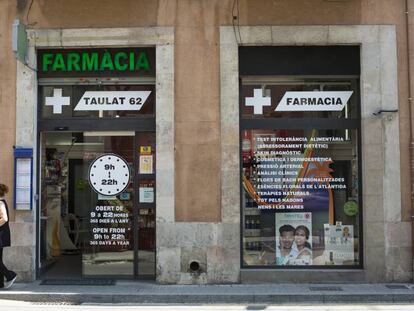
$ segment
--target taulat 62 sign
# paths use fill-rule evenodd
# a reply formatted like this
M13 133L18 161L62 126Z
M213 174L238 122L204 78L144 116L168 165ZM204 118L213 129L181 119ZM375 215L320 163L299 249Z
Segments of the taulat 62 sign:
M76 111L115 111L132 110L139 111L146 101L151 93L151 91L86 91L81 98L74 109ZM47 97L45 99L45 106L52 106L54 114L62 114L62 106L70 106L70 97L63 96L63 89L53 89L53 96Z
M134 110L139 111L150 95L151 91L86 91L74 109L76 111L98 111L102 110L106 111L117 110L115 111L126 110Z

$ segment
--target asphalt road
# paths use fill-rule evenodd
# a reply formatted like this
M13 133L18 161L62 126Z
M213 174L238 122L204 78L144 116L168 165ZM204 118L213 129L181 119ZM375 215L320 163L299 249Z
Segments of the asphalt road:
M366 311L370 310L381 311L392 311L397 310L399 311L414 310L414 304L360 304L318 305L285 305L281 306L267 305L142 305L120 304L116 305L104 304L91 304L73 305L42 303L33 303L17 301L0 300L0 311L21 311L25 310L44 311L54 310L65 311L75 311L79 310L88 311L100 311L119 310L127 311L131 310L146 311L220 311L283 311L355 311Z

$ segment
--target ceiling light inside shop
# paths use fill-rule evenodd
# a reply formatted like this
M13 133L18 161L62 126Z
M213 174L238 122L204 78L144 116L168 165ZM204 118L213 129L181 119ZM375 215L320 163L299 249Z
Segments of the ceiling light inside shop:
M87 132L83 132L83 136L87 137L106 136L135 136L135 132L131 131L91 131Z

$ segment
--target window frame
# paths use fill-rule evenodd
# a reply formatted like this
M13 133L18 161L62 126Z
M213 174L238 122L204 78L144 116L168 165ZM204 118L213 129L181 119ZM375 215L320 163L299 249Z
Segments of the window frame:
M115 128L121 131L127 130L142 131L155 131L156 127L156 102L154 102L154 114L148 115L139 115L131 117L113 118L79 117L50 119L41 117L41 102L40 91L38 92L37 117L38 131L86 131L90 130L105 131ZM101 77L92 79L74 78L47 78L39 79L38 89L45 86L65 86L92 85L155 85L155 77L137 78L105 78Z
M323 269L330 270L339 269L341 270L364 269L363 238L363 205L362 182L362 171L361 110L360 76L274 76L270 77L256 76L239 76L239 178L240 196L239 200L240 204L240 268L248 270L255 269L260 269L273 270L277 269L284 270L296 270L300 269L313 270ZM242 139L244 130L252 130L255 129L266 129L270 130L287 129L353 129L357 130L357 142L356 146L358 149L357 155L358 173L358 218L357 222L359 227L358 234L358 265L288 265L284 266L280 265L248 265L244 264L244 224L243 201L244 191L242 179L243 173ZM276 118L266 117L259 119L243 118L243 111L242 106L245 100L242 96L243 79L250 81L257 80L257 84L261 84L261 80L265 79L277 83L293 81L298 82L305 79L335 80L342 79L349 81L353 80L351 84L355 86L354 92L357 108L356 118L343 119L327 118Z

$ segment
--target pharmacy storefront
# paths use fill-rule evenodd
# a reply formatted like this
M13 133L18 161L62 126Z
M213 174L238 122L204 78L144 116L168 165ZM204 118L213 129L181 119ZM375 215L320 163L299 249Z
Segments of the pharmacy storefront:
M221 101L222 175L222 191L223 213L229 222L237 220L240 225L240 278L242 282L372 282L401 277L398 259L392 256L400 242L392 238L391 228L401 211L401 199L398 191L388 191L400 186L399 160L398 103L396 93L397 83L395 79L396 65L394 61L385 66L381 61L385 55L395 55L395 39L392 28L371 26L346 27L264 27L247 26L241 28L243 47L238 43L230 27L221 27ZM372 40L367 34L371 31L379 32L381 40Z
M381 282L404 279L399 254L405 240L394 237L409 235L407 227L398 226L401 214L399 131L395 32L392 27L376 26L277 27L242 26L243 46L236 41L233 27L222 26L220 30L219 55L220 94L219 107L219 150L206 150L204 156L219 160L218 195L210 199L219 204L220 214L217 219L183 219L178 212L182 207L174 194L188 191L175 170L175 163L185 158L175 138L182 139L182 131L175 131L174 106L174 80L190 83L191 77L174 77L174 29L168 27L112 29L29 30L28 66L18 63L16 145L33 149L33 211L16 211L19 222L33 226L36 233L28 243L32 269L28 279L151 279L164 284L185 284L271 282ZM191 110L192 101L179 98L180 104ZM199 178L201 173L196 171L184 178ZM374 32L381 34L374 38L366 35ZM203 194L208 194L210 185L206 185Z
M242 189L243 260L242 265L247 268L256 267L286 268L290 267L357 268L362 267L361 213L360 152L359 47L270 47L266 48L240 48L241 89L240 94L242 99L240 130L241 135ZM264 76L257 67L248 67L254 59L260 59L273 74ZM346 58L351 65L343 67L340 62L329 62L329 54ZM274 58L293 65L285 70L271 62ZM304 55L318 55L312 61L306 59ZM310 64L317 67L321 74L317 76ZM327 76L328 68L337 75Z
M173 193L167 184L171 182L173 165L172 161L173 131L171 119L173 115L172 50L169 45L174 38L169 28L153 30L139 29L140 36L135 39L108 39L106 30L92 30L94 38L102 42L90 48L89 36L83 37L89 31L83 31L75 41L72 37L69 47L64 41L68 39L53 37L53 30L41 32L33 31L29 37L29 49L28 66L18 65L17 107L18 111L16 141L18 146L33 147L33 183L34 203L25 207L26 211L16 211L22 215L33 212L33 218L25 217L27 222L33 219L36 233L33 243L35 252L32 256L35 277L48 280L83 279L156 279L156 237L158 209L166 209L165 198L170 199ZM157 186L160 181L164 186L158 191Z
M156 179L155 104L155 48L146 48L110 49L92 49L38 50L39 113L38 118L39 145L40 233L40 264L48 278L56 276L72 277L101 276L155 278L155 207Z

